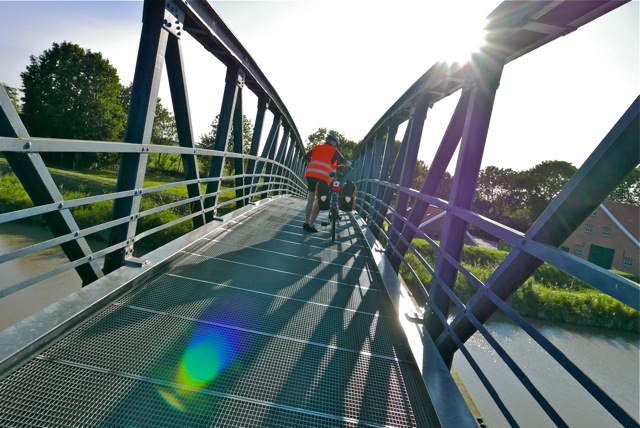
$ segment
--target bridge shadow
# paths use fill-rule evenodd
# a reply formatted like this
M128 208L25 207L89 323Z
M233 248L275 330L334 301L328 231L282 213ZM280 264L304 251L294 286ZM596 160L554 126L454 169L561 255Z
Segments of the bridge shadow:
M264 240L251 233L231 239L223 238L194 246L181 259L46 352L46 358L70 360L89 365L132 383L106 410L102 417L104 426L116 426L126 420L127 426L193 426L232 423L236 426L283 426L317 426L357 426L359 422L376 425L419 426L428 419L422 408L426 393L407 378L417 374L417 367L403 351L403 338L364 249L351 246L335 252L336 244L322 244L318 238L292 232L287 227L302 229L293 219ZM283 240L277 252L273 250L274 241ZM296 253L282 254L296 247ZM297 246L284 244L285 238Z

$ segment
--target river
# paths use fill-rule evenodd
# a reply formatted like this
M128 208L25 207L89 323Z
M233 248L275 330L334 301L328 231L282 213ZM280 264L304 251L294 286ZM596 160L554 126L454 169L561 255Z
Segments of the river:
M638 335L533 320L537 329L542 333L632 416L639 418L640 352ZM576 387L576 383L551 360L534 341L511 321L491 319L486 327L571 427L611 427L620 426L591 397ZM552 427L547 417L511 373L485 339L477 333L467 343L467 348L481 367L521 426ZM63 297L80 289L81 283L75 271L69 271L41 284L34 285L4 298L0 298L0 331ZM0 265L0 289L65 263L66 258L60 249L52 249ZM488 426L493 428L509 426L463 356L458 351L454 358L454 366ZM51 237L49 232L40 228L16 224L9 227L0 224L0 254L42 241ZM90 242L91 248L97 248L99 242Z

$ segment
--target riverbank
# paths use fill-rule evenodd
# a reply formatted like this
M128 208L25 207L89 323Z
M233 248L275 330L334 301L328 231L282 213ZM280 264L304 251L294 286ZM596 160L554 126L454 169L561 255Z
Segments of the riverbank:
M549 321L562 322L575 325L638 333L640 329L640 312L597 290L554 267L544 263L507 301L520 315ZM461 264L484 283L509 253L503 251L469 246L465 246ZM453 292L463 301L467 301L478 289L463 276L459 275ZM412 243L419 253L431 266L435 266L436 252L425 240L414 239ZM416 273L422 284L429 284L431 276L427 270L412 253L407 258L412 268ZM403 280L419 299L421 295L417 290L418 282L404 264L399 271ZM637 275L633 275L623 272L613 271L617 274L638 283L640 279Z
M640 313L565 273L544 263L507 302L523 316L578 325L633 332L640 332ZM52 177L66 200L114 192L117 180L117 172L96 170L71 171L49 168ZM31 200L5 160L0 157L0 212L10 212L32 206ZM508 254L504 251L465 246L463 257L463 265L484 282ZM113 201L103 201L93 204L70 209L75 220L82 229L110 221ZM192 230L192 221L182 221L171 227L151 235L136 243L137 255L158 247ZM139 233L176 220L189 214L189 205L165 210L140 218L138 226ZM145 194L141 201L141 211L188 198L186 185L151 194ZM463 301L467 301L476 291L476 287L460 275L454 291ZM413 244L426 261L435 267L435 250L423 240L415 239ZM176 182L175 176L148 173L144 184L145 188ZM431 276L412 253L406 257L423 284L429 284ZM401 276L410 289L417 290L417 281L403 264L400 271ZM234 191L220 194L219 201L223 202L236 196ZM614 272L636 282L640 282L640 277L622 272ZM38 216L29 220L38 225L45 226L44 220ZM94 238L106 240L106 232L103 232ZM422 294L415 292L418 298Z

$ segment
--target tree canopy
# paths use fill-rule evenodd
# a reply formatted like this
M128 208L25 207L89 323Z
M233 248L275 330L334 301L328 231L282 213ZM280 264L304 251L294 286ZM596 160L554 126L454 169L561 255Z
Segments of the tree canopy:
M116 70L100 53L95 53L69 42L60 43L53 43L52 47L39 56L30 56L30 63L21 74L23 85L23 106L22 119L31 135L42 137L113 141L122 139L126 118L126 114L120 101L122 87ZM86 162L88 156L82 156Z

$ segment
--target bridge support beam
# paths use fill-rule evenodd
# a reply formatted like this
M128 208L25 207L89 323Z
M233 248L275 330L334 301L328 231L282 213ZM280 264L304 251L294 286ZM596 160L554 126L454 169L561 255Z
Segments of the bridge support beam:
M178 136L179 146L195 149L193 131L187 91L186 78L184 70L181 44L179 38L170 36L167 46L166 58L167 72ZM199 183L200 179L199 169L196 155L181 155L186 180L197 180L197 183L187 185L187 189L189 198L199 197L199 200L191 204L191 212L200 214L193 218L193 225L195 229L205 224L201 187Z
M58 237L79 231L79 227L68 209L64 208L64 199L59 191L39 153L26 153L4 152L4 156L32 201L36 206L59 202L61 209L48 213L43 216L51 232ZM74 240L61 244L61 248L70 261L87 258L87 262L75 268L84 285L104 276L96 260L89 260L92 251L85 239L81 237ZM0 136L17 137L28 141L30 137L4 88L0 84Z
M214 150L222 152L226 151L227 144L229 139L231 127L231 121L235 111L237 101L241 95L239 95L244 84L244 74L238 65L233 64L228 66L225 82L225 87L214 146ZM207 222L211 222L215 216L212 208L217 205L219 195L217 193L221 186L220 178L223 172L224 160L223 156L215 156L211 162L208 178L217 179L207 183L204 205L206 211L205 216Z
M115 199L111 219L130 218L130 222L112 228L108 245L118 247L115 251L107 255L105 262L105 272L108 273L124 265L126 257L133 255L133 247L138 218L148 154L145 153L145 146L150 144L160 82L169 33L164 27L165 11L164 2L144 2L143 24L131 95L129 111L124 141L141 145L141 153L124 153L121 157L116 192L135 191L134 195Z
M421 187L420 193L426 195L434 195L437 187L442 180L449 164L457 148L462 135L463 126L465 119L470 96L470 91L465 89L462 93L444 135ZM402 239L398 239L396 243L396 251L391 255L390 260L391 264L396 272L398 272L402 259L406 253L408 247L405 242L411 242L429 206L426 201L418 199L411 210L407 221L402 230Z
M504 65L504 58L486 51L472 56L471 71L474 75L475 85L471 92L462 134L462 139L449 202L450 206L466 209L470 209L474 197L495 97ZM443 255L439 253L429 291L432 310L437 313L431 313L425 321L426 330L434 340L444 331L444 327L449 312L450 298L442 288L453 290L458 272L455 266L449 263ZM467 222L455 216L447 216L442 235L441 250L457 261L460 260L467 230ZM440 352L446 364L450 367L453 359L453 352L444 352Z

